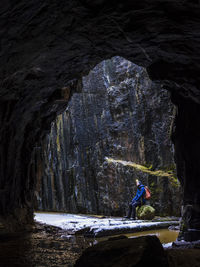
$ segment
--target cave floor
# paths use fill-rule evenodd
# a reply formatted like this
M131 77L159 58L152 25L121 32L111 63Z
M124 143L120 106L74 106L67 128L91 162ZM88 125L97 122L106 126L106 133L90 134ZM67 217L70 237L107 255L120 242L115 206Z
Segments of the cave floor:
M64 231L60 228L39 223L36 223L31 232L18 233L14 234L6 234L1 231L0 236L0 266L3 267L38 267L69 266L74 266L75 261L78 259L84 249L93 244L89 238L87 243L83 236L64 236ZM200 258L200 249L172 249L165 249L169 260L169 267L177 266L190 267L191 265L195 267L199 266Z
M76 260L81 254L84 249L90 245L83 242L73 242L73 240L62 238L58 228L50 226L37 223L36 224L31 232L27 232L11 234L4 233L3 234L1 230L0 239L0 267L30 267L61 266L73 266Z

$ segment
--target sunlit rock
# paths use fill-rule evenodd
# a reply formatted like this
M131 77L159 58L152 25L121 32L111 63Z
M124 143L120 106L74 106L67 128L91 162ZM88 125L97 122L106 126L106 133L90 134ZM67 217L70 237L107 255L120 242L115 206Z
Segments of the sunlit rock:
M155 216L155 209L151 206L147 205L143 205L143 206L137 208L137 218L143 220L150 220L154 218Z

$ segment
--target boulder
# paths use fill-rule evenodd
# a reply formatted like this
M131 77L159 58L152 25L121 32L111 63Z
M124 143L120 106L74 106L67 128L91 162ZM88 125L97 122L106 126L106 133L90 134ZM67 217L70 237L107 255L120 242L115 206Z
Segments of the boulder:
M147 205L143 205L143 206L137 208L137 215L138 219L147 220L152 220L155 216L155 209L151 206Z
M75 267L81 267L85 266L90 267L100 266L102 267L117 266L121 267L122 266L151 266L158 267L162 266L163 267L168 266L168 262L166 257L165 252L159 240L156 236L145 236L136 238L127 239L129 238L115 240L105 241L99 243L93 246L86 249L81 256L75 263Z

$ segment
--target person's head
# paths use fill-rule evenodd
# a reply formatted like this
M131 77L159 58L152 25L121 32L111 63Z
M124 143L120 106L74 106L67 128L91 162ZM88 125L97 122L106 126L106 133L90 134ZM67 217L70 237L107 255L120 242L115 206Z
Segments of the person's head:
M136 184L138 187L141 183L137 178L136 180Z

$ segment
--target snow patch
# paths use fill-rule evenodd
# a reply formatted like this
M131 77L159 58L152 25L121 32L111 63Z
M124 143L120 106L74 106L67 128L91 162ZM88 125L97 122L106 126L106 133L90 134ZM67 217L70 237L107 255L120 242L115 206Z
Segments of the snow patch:
M163 247L163 248L167 248L172 247L172 242L163 244L162 243Z
M85 215L80 215L60 213L53 214L49 213L39 213L35 212L35 221L39 222L62 228L64 230L70 231L70 232L75 234L76 232L87 228L87 232L95 236L103 236L105 232L110 233L115 233L118 231L125 232L145 230L155 228L167 227L170 225L177 225L178 223L177 221L159 222L155 222L139 220L131 221L133 220L125 220L121 218L114 218L116 217L108 218L110 217L104 218L97 218Z

